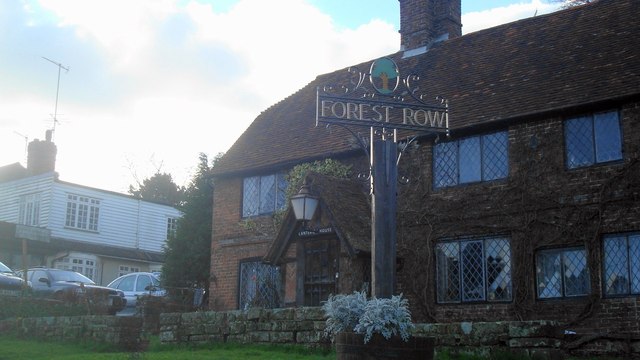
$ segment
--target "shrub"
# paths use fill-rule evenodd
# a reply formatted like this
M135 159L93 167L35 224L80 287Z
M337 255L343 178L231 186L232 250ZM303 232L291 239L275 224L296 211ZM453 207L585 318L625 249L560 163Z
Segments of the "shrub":
M372 298L368 300L364 292L356 292L348 295L341 294L330 296L323 305L323 309L327 318L324 333L333 341L338 332L353 332L365 335L364 342L368 343L374 334L381 334L386 340L395 335L400 336L404 341L408 341L414 326L408 306L408 300L399 295L388 298Z

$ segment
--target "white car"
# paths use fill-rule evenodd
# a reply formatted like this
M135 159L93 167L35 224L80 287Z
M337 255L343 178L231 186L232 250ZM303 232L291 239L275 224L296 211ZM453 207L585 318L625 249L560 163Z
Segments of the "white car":
M149 272L135 272L120 276L107 285L108 287L120 290L124 293L127 300L126 306L129 308L136 306L138 297L146 295L162 297L167 295L167 291L161 287L160 280L156 274Z

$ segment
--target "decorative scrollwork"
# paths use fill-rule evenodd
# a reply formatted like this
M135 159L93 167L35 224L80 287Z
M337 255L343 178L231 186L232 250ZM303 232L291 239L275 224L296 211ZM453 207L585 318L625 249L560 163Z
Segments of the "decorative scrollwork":
M443 107L447 105L447 100L439 96L434 97L436 98L432 98L426 94L420 92L420 87L414 83L420 80L420 76L416 74L409 74L403 81L404 86L407 90L407 92L413 100L418 102L423 105L430 106L434 105L433 102L430 102L429 99L435 99L435 101L440 103Z

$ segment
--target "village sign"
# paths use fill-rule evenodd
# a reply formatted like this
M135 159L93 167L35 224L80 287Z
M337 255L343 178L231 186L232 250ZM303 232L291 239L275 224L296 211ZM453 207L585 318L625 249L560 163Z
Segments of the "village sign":
M396 200L398 176L397 166L401 154L418 136L431 133L449 135L448 118L448 101L438 97L432 97L433 102L427 102L428 96L419 93L419 89L415 84L421 78L412 74L401 80L399 69L395 62L388 58L380 58L372 63L368 73L364 73L355 68L349 68L350 77L348 85L332 86L317 89L316 106L316 124L338 125L348 130L358 141L370 160L371 204L372 233L371 238L371 289L374 296L380 298L389 298L395 293L396 283ZM370 127L369 144L349 128L353 126ZM400 144L397 139L399 130L405 130L413 134Z
M381 58L371 63L369 73L363 73L356 68L348 68L351 76L349 85L335 86L329 86L322 89L317 88L316 113L316 124L323 123L410 130L421 132L430 131L448 132L448 105L446 101L437 97L430 103L426 101L426 95L418 94L419 88L414 86L415 82L419 80L419 76L412 74L401 80L399 69L395 62L388 58ZM370 87L365 83L368 78Z

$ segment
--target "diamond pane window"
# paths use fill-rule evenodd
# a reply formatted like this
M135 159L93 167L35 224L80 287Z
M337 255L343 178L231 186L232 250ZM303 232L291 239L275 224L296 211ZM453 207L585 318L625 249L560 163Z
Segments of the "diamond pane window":
M590 282L589 271L586 259L586 251L582 248L576 249L556 249L540 251L537 255L536 260L536 278L538 298L542 299L581 296L586 295L590 293Z
M273 213L275 211L284 208L285 204L285 194L287 183L283 174L272 174L265 176L258 176L245 178L243 184L243 207L242 209L243 217L247 217Z
M460 298L460 276L459 253L459 242L444 242L436 245L436 255L437 269L436 278L438 303L454 302L459 302Z
M508 176L508 136L507 131L465 138L456 141L436 144L434 148L434 186L438 188L476 182L500 179Z
M484 300L484 272L483 249L482 242L478 241L466 242L462 243L461 261L462 265L463 300L464 301L475 301Z
M500 237L488 237L486 238L477 238L454 241L441 242L436 245L436 275L437 297L438 303L451 303L489 301L510 301L512 297L510 244L508 239Z
M497 132L499 133L489 134L482 137L483 141L482 162L483 169L482 167L483 180L487 181L504 178L508 177L508 153L506 149L508 148L508 136L507 132Z
M446 143L440 143L435 146L434 155L434 182L436 188L456 185L458 177L457 160L456 162L457 154L457 142L448 142Z
M640 233L632 233L630 234L623 234L609 235L604 238L604 263L603 267L604 277L604 285L605 295L623 295L640 294Z
M270 175L261 177L260 188L260 213L264 214L273 212L275 208L275 200L276 196L275 185L275 175Z
M619 119L619 115L617 111L611 111L609 112L601 113L570 119L565 122L565 142L567 167L571 169L622 159L622 148L621 131Z
M280 268L263 263L259 261L253 261L249 262L244 262L240 263L239 290L239 309L246 310L250 308L276 308L280 306L281 281Z

